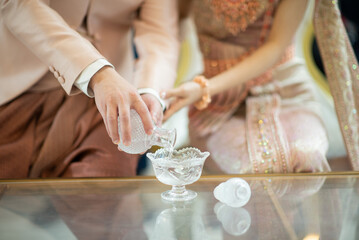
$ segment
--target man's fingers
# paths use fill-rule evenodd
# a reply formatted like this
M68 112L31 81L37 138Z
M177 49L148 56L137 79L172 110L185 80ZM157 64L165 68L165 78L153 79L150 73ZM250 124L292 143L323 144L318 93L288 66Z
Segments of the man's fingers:
M157 126L161 125L163 117L163 110L161 105L157 99L152 95L148 94L144 94L146 95L141 95L141 96L149 111L151 115L152 119L156 126Z
M157 117L157 121L155 122L156 124L156 126L161 126L163 121L163 118L164 116L162 112L158 114Z
M100 107L96 102L96 105L99 111L104 123L106 130L108 135L110 136L110 131L109 133L108 126L106 116L106 104L104 107Z
M134 109L136 110L140 117L142 121L144 128L145 132L149 135L151 135L153 131L153 122L150 114L147 107L143 101L141 100L142 101L137 101L135 105L134 104Z
M120 139L119 138L118 126L117 117L118 115L117 108L113 106L107 106L106 118L107 124L107 128L109 135L111 138L114 144L118 144Z
M119 106L118 110L119 112L119 120L121 131L121 136L123 144L127 146L130 145L131 141L131 128L130 115L130 111L129 107L125 106Z
M156 126L161 126L163 118L163 110L160 104L152 104L149 108L150 113L152 117L153 121Z

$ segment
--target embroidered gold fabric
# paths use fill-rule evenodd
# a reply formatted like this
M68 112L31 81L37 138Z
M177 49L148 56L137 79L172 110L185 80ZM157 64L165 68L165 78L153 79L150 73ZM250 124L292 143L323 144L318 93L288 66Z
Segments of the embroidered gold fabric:
M213 11L222 12L224 7L218 3L214 4L212 1L204 0L194 0L193 13L198 33L199 45L203 55L204 67L205 70L203 74L206 78L210 78L232 67L237 64L252 53L256 49L263 44L268 34L272 21L274 9L278 1L269 0L259 1L261 6L256 7L256 12L251 6L252 22L248 22L245 28L245 32L238 32L235 37L225 22L213 16ZM248 93L249 89L253 86L270 82L272 69L268 71L257 78L250 81L244 86L235 87L213 97L211 102L206 110L199 113L195 110L190 111L190 117L201 126L198 126L202 135L204 135L217 128L226 118L232 114ZM278 64L285 62L293 56L293 47L291 46ZM233 11L225 12L228 21L228 15L245 16L243 11L241 15L238 8L232 8ZM246 1L233 1L233 6L242 6L250 4ZM195 120L198 115L206 116L206 121ZM247 11L246 18L250 18ZM219 11L214 9L219 7ZM229 5L223 1L223 4Z
M281 126L279 119L280 105L280 97L276 94L270 95L256 97L252 97L247 100L247 109L246 113L247 129L248 146L250 158L253 159L253 169L255 173L259 173L261 169L265 173L281 172L288 173L288 164L287 162L290 158L290 153L285 133Z
M315 110L318 106L315 100L312 80L305 70L303 62L294 57L293 45L286 50L281 60L265 73L241 85L214 96L206 109L199 111L191 107L189 113L189 124L191 144L203 150L211 151L211 156L206 162L207 169L213 166L218 168L226 173L246 173L301 172L331 171L325 156L328 147L328 143L325 130ZM236 7L242 6L239 2L248 5L249 1L244 0L240 1L232 0L233 4L225 1L194 0L193 13L204 63L204 77L210 78L233 67L245 59L264 43L271 28L275 10L279 0L253 1L264 5L251 8L252 13L241 11ZM234 19L244 19L234 24ZM233 5L232 12L228 7Z
M245 31L248 25L252 23L257 20L258 16L264 12L268 3L266 0L211 0L211 8L215 15L217 21L221 21L225 25L229 32L235 35L240 31Z
M358 62L354 55L345 29L341 18L339 9L336 1L318 0L316 2L314 17L314 26L319 47L324 64L326 74L332 95L333 95L335 106L341 129L353 169L359 171L359 118L358 114L359 94L359 75Z

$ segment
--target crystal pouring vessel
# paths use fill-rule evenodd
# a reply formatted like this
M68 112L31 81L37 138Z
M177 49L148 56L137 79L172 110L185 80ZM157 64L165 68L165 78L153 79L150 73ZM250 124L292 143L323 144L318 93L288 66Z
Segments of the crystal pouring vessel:
M130 112L131 126L131 143L127 146L123 144L122 140L121 125L118 125L120 138L120 142L117 146L123 151L132 154L139 154L145 152L153 146L158 146L166 148L173 148L175 144L176 140L177 132L176 134L176 129L169 129L161 128L155 125L153 130L153 134L149 135L146 134L142 121L138 113L132 108Z
M202 173L204 163L209 154L208 152L202 152L196 148L191 147L178 150L169 151L168 149L164 148L158 150L154 153L148 153L147 156L151 161L157 179L161 182L167 185L171 185L172 189L161 194L162 198L169 201L187 201L193 199L197 196L196 192L186 189L185 186L193 183L199 179Z

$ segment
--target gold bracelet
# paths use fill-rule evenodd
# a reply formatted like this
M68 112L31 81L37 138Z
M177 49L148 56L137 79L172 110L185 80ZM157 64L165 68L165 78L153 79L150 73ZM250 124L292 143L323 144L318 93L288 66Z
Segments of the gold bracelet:
M194 106L199 110L202 110L208 107L208 104L211 102L211 98L209 90L209 81L203 76L198 76L193 79L194 82L199 84L203 90L203 94L201 100L195 103L194 102Z

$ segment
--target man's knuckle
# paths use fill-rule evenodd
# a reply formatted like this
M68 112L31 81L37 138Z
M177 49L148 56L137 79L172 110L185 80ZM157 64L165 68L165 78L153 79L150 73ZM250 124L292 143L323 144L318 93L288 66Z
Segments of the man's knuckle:
M134 100L138 100L139 98L139 97L138 93L134 91L130 91L129 94L130 98Z
M120 121L123 123L128 123L129 121L129 116L126 114L121 114L119 117Z
M116 115L112 114L111 114L107 116L108 121L111 122L117 121L117 119Z

